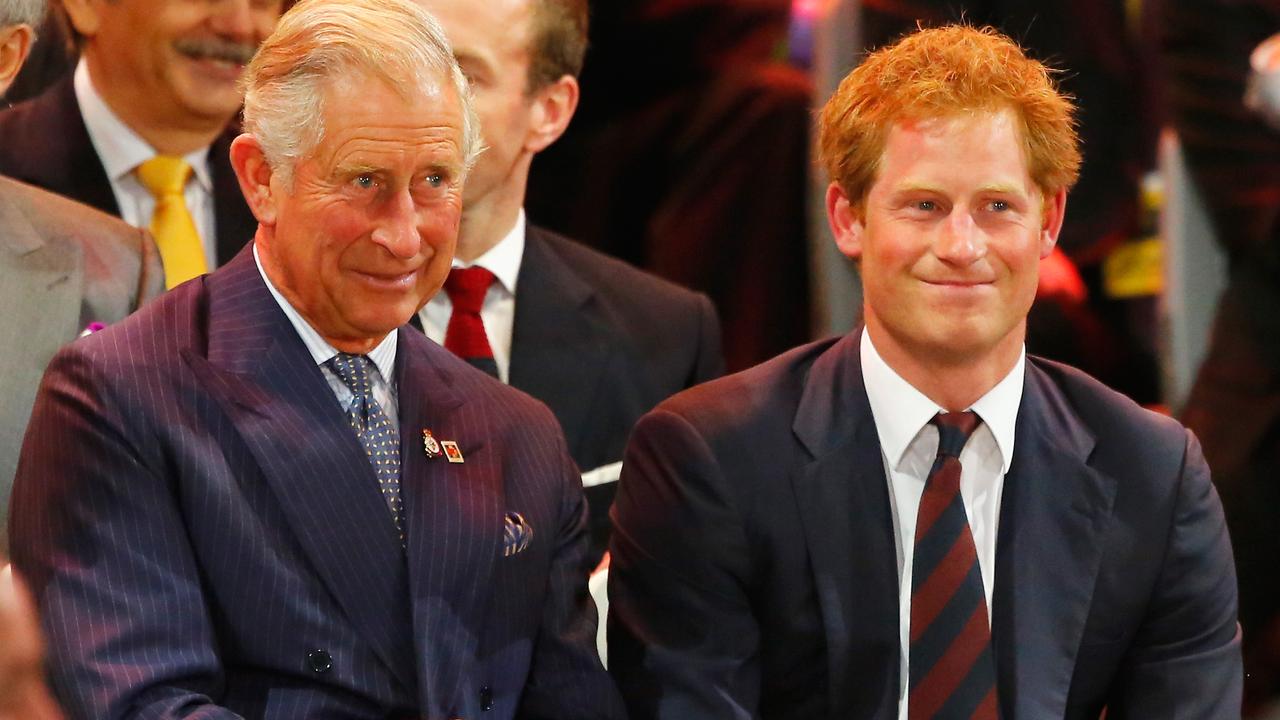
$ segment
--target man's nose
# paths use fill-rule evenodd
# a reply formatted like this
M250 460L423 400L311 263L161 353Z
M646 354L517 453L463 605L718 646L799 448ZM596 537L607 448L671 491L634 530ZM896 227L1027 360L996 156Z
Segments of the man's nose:
M940 259L949 264L958 265L968 265L982 258L986 253L986 243L981 230L970 213L957 209L944 220L934 243L933 252Z
M372 234L373 241L387 249L393 256L404 259L412 258L418 253L421 243L418 227L417 209L410 191L406 188L395 193L383 206L383 211Z
M210 19L210 24L214 32L223 37L238 41L254 41L255 27L252 9L252 0L219 0L215 13Z

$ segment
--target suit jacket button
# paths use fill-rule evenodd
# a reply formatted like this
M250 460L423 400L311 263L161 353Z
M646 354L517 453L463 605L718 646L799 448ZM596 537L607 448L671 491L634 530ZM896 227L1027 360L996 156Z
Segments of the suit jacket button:
M317 674L324 674L329 672L332 667L332 657L326 650L313 650L308 652L307 657L308 665L313 672Z
M479 693L480 710L485 712L492 710L493 704L493 696L491 688L488 686L481 686Z

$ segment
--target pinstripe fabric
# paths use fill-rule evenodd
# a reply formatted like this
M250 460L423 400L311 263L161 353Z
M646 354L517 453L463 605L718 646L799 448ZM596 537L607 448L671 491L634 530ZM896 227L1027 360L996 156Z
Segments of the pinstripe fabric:
M266 290L247 251L223 269L168 294L129 320L65 349L55 358L41 388L14 495L13 560L36 592L49 638L52 684L73 718L188 716L286 718L381 718L396 712L433 718L479 716L485 697L493 699L485 717L619 717L615 694L593 653L594 620L577 565L584 549L583 504L578 478L547 409L475 371L416 333L401 331L398 364L406 550L402 550L365 454L306 349ZM502 558L504 515L516 511L537 531L525 552ZM420 427L460 444L466 463L427 459L417 438Z

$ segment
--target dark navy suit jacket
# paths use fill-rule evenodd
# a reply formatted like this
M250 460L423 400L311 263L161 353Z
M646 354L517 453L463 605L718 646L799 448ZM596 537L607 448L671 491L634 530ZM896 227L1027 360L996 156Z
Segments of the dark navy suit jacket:
M74 92L73 75L69 75L40 95L0 113L0 173L86 204L108 214L120 217L120 210L105 170L88 133ZM216 259L219 266L233 258L255 232L257 224L242 195L229 158L229 145L239 133L239 123L233 122L210 146L208 158L211 177L216 236Z
M74 718L250 717L255 718L608 718L621 716L616 694L594 651L595 622L580 569L586 542L581 484L552 415L541 404L465 365L418 333L401 328L396 370L407 547L402 550L368 460L318 367L270 295L247 249L225 268L173 290L126 321L65 347L54 359L42 384L16 479L11 534L14 563L39 599L55 692ZM504 517L517 512L533 535L524 551L504 557ZM464 464L426 456L420 430L459 444Z
M529 224L519 275L512 338L510 384L547 404L561 424L573 459L584 472L622 460L625 443L636 421L663 400L681 390L722 375L724 368L719 321L710 299L541 228ZM587 488L591 550L588 562L593 567L606 549L610 527L608 512L616 490L616 481Z
M799 348L768 363L674 396L640 421L629 445L614 513L609 618L609 661L633 718L897 718L899 690L899 592L891 509L878 436L866 397L855 334ZM1146 411L1076 370L1030 358L1016 428L1016 447L1003 492L997 543L992 631L1003 719L1097 718L1104 705L1114 718L1239 718L1241 670L1234 569L1220 505L1195 438L1173 420Z

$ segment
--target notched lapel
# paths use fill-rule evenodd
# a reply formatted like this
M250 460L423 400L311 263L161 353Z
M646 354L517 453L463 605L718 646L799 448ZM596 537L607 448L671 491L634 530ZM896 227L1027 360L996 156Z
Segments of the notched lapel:
M613 332L592 306L593 289L579 277L539 239L536 230L529 231L517 285L518 296L513 326L510 374L510 384L542 400L560 420L570 449L576 454L583 434L590 425L591 410L598 395L596 390L616 352L611 340Z
M459 694L466 690L472 662L477 656L489 602L490 579L503 550L505 501L502 460L492 443L489 417L473 409L455 392L453 375L436 362L446 352L420 334L402 331L397 372L402 433L402 482L408 538L409 582L422 714L434 717L467 703ZM423 447L421 430L430 429L436 439L457 441L465 460L461 463L449 463L444 456L428 457Z
M210 277L210 324L207 359L192 349L182 353L196 377L216 400L252 454L312 566L362 637L368 640L391 672L410 688L414 687L412 645L402 632L409 622L403 552L369 463L318 367L262 283L251 255L243 253L224 272Z
M830 713L860 717L890 717L897 705L899 625L896 553L888 493L876 431L864 389L857 355L858 337L856 333L840 341L816 360L808 376L793 430L815 459L794 474L793 482L827 637Z
M1047 376L1029 362L1017 425L1014 457L1004 485L998 538L993 610L993 631L1001 705L1005 717L1064 717L1071 681L1104 549L1101 539L1111 515L1116 489L1115 481L1097 472L1087 463L1095 441Z

